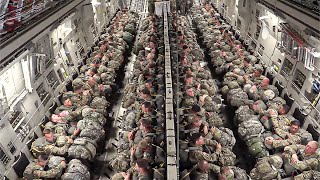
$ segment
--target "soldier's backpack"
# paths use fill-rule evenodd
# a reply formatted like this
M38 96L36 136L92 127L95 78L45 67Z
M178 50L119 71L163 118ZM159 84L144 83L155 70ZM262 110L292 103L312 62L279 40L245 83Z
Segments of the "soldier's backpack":
M235 111L235 115L233 121L234 119L234 125L238 126L240 124L245 121L246 121L251 118L254 114L254 111L247 105L243 106L241 106Z
M253 137L257 137L258 136L265 131L264 127L258 119L259 116L255 116L246 121L243 122L239 125L238 132L241 139L247 141L245 140L249 139Z
M130 145L129 141L128 136L129 131L123 131L119 133L119 139L117 143L117 148L118 152L121 152L125 150L129 150L131 146Z
M69 147L68 151L68 155L73 158L91 160L95 157L96 153L96 149L97 145L96 142L88 138L79 138L75 139L73 144Z
M202 107L207 111L210 112L214 112L216 110L217 104L213 101L205 101Z
M98 129L90 123L85 127L87 128L82 129L79 135L79 137L83 137L90 138L92 140L96 142L98 142L103 139L103 138L105 134L105 133L104 129Z
M45 142L45 141L44 137L40 138L39 138L34 141L31 146L31 151L34 156L37 157L41 154L46 153L47 147L46 149L47 145Z
M96 112L92 112L91 114L92 115L88 117L91 118L91 119L96 121L97 122L102 126L104 126L107 120L105 116L104 118L104 115L100 113Z
M82 164L80 160L76 159L72 159L68 164L67 170L66 171L61 178L63 180L75 180L73 179L82 180L90 180L90 173L87 167L83 164Z
M123 153L118 153L109 163L109 164L112 168L114 171L118 172L122 171L120 172L127 171L129 169L130 165L130 158L127 154Z
M105 134L105 132L102 126L98 123L94 121L90 121L89 119L82 119L84 120L80 120L77 125L78 125L78 128L82 130L81 131L79 135L79 137L84 137L89 138L97 142L103 138Z
M215 127L220 127L224 125L224 121L223 120L218 113L214 112L212 112L212 116L207 118L209 119L207 120L210 126Z
M133 42L134 38L134 36L130 33L125 31L124 33L123 31L123 37L122 37L124 41L126 41L127 44L131 44Z
M232 170L234 174L234 178L238 180L248 180L249 178L249 176L244 169L242 169L236 166L230 166L231 171Z
M230 148L222 148L221 151L220 155L218 159L220 165L223 166L231 166L235 165L236 161L236 156L232 151Z
M109 107L110 103L103 97L95 97L92 101L90 105L91 108L99 108L103 107L105 108Z
M246 140L246 144L248 148L249 153L253 155L253 156L257 158L261 158L269 155L269 152L267 148L264 144L264 143L260 137L254 137Z
M135 28L133 24L127 24L124 29L126 31L132 34L135 34Z
M226 95L229 91L230 90L228 86L226 85L224 85L221 89L221 93L224 95Z
M193 98L184 98L183 104L181 104L185 107L189 107L193 105L195 103Z
M125 180L125 179L122 175L122 173L118 173L114 174L111 178L111 180Z
M224 147L228 147L232 149L236 142L236 140L234 136L233 131L228 128L221 127L219 128L222 132L222 134L220 139L217 139L218 142Z
M65 161L65 158L60 156L50 156L50 158L48 162L48 167L51 169L56 167L63 161ZM61 169L61 171L56 174L56 178L62 177L61 176L63 172L63 169Z
M265 157L259 160L258 161L255 166L256 167L252 169L250 173L250 177L254 180L258 179L265 180L277 179L280 175L280 169L283 163L282 158L278 156L274 155L275 156L271 156Z
M120 128L121 126L122 130L130 130L133 128L131 127L133 123L134 124L136 116L136 112L135 111L131 111L129 112L122 118L125 120L120 123Z
M228 92L227 97L227 102L229 102L231 106L239 107L243 105L246 105L249 100L248 97L247 93L246 93L240 88L236 88L238 89L232 89Z
M294 180L305 180L307 179L310 180L308 179L312 180L316 180L320 179L320 172L315 170L311 170L309 171L305 171L300 174L296 176L294 176Z

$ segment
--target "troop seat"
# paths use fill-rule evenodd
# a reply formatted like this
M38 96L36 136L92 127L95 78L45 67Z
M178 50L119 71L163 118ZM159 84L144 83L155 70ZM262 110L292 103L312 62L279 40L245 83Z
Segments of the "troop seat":
M291 108L295 100L296 99L292 98L287 92L284 94L284 100L285 100L287 105Z
M15 172L19 178L23 178L23 173L25 169L28 165L30 163L26 155L22 152L20 152L18 156L15 156L15 160L12 166Z
M272 84L273 81L275 76L274 75L272 72L268 71L267 70L266 77L270 80L270 84Z
M277 80L275 83L275 87L277 88L279 92L279 97L281 95L284 89L284 87L281 82Z
M72 91L73 89L72 85L72 81L68 81L66 84L66 86L65 86L67 91Z
M58 106L56 102L53 102L53 105L50 107L48 111L52 114L54 114L54 112Z
M304 112L303 112L304 110L299 107L296 107L294 111L293 116L295 119L299 120L299 121L301 125L301 127L304 123L307 116L308 115Z
M310 134L311 133L312 136L315 141L318 141L319 139L320 133L318 129L319 128L312 124L309 124L307 128L307 130Z

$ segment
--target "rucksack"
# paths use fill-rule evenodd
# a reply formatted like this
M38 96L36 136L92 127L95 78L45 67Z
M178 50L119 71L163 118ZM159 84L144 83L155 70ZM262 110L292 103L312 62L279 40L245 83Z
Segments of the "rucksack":
M232 89L228 92L227 97L227 102L229 102L231 106L238 107L248 104L250 101L248 97L247 93L246 93L240 88L236 88L238 89Z
M243 122L239 125L238 132L241 139L247 141L245 140L249 139L253 137L257 137L258 136L265 131L264 127L258 119L259 116L255 116L246 121Z
M112 168L114 171L118 172L123 171L127 171L129 169L130 165L130 157L127 157L129 156L123 153L118 153L109 163L109 164Z
M128 32L124 31L126 32L123 32L123 37L121 38L125 41L126 41L127 44L131 44L133 42L134 38L132 34Z
M40 138L39 138L34 141L31 146L31 151L34 156L37 157L41 154L46 153L47 148L46 148L47 146L46 141L44 137Z
M60 156L50 156L48 163L48 166L50 169L55 168L63 161L65 161L65 158ZM60 169L60 173L59 171L56 175L56 178L62 177L61 176L63 172L63 169Z
M92 101L90 105L91 108L98 108L105 107L105 108L109 107L110 103L103 97L95 97Z
M214 112L212 112L212 116L208 117L207 122L208 120L209 126L216 127L220 127L224 125L224 121L218 113Z
M296 135L300 136L301 140L301 144L305 145L309 142L313 140L313 138L311 134L312 133L310 133L304 129L300 128L299 130L300 132Z
M95 157L96 153L96 149L97 145L96 142L88 138L79 138L75 139L73 144L69 147L68 151L68 155L71 157L80 159L84 159L91 160Z
M105 125L107 120L105 116L104 118L104 115L100 113L96 112L92 112L94 113L91 113L91 117L93 121L94 120L100 124L102 126L104 126Z
M103 128L99 123L92 121L83 119L78 122L78 128L82 129L81 130L79 137L84 137L89 138L97 142L103 138L105 134L105 132Z
M253 156L257 158L261 158L269 155L269 151L268 150L264 144L264 143L261 139L260 137L254 137L246 140L246 144L248 148L249 153L253 155Z
M90 180L90 173L87 167L83 164L82 164L80 160L76 159L72 159L68 164L68 166L65 173L62 175L61 179L64 180L75 180L73 179L82 180Z
M232 151L230 148L222 148L221 151L220 155L218 159L220 165L223 166L230 166L235 165L236 157L236 156Z
M269 156L261 159L256 163L255 168L252 169L250 173L250 177L253 179L259 179L266 180L277 179L277 178L279 175L279 167L275 167L273 163L271 161L272 158L274 158L273 156ZM281 168L282 162L279 162ZM282 158L278 159L281 160L281 159Z
M254 111L251 109L250 108L248 105L243 105L245 106L240 106L235 112L234 121L234 125L238 125L245 121L249 119L254 115Z
M249 179L249 175L247 174L245 170L235 166L230 166L230 170L231 168L234 173L234 176L235 180L247 180Z
M233 131L227 128L222 127L218 128L222 131L222 134L220 139L215 139L224 147L226 147L233 148L234 144L235 146L236 140L234 136Z

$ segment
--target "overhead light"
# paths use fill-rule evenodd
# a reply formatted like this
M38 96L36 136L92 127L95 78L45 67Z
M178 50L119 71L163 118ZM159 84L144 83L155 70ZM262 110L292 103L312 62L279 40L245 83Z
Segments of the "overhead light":
M313 52L313 56L316 58L319 58L320 56L320 52Z
M263 16L259 17L259 20L263 20L269 18L269 16Z
M91 4L96 7L100 6L101 4L101 2L99 2L96 0L92 0Z

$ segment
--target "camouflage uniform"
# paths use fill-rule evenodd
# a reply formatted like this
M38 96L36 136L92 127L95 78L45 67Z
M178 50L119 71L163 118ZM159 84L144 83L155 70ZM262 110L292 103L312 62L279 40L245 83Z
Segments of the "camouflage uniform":
M189 147L189 158L190 162L195 164L196 163L201 160L205 160L209 162L216 162L218 159L218 152L208 153L207 153L203 151L203 147L201 146L195 145L191 145L193 146ZM212 140L204 139L204 144L208 146L216 146L217 144L217 142Z
M263 180L267 180L276 179L280 178L280 170L283 163L283 161L281 157L275 155L271 156L265 157L259 160L255 166L256 167L252 169L250 173L250 177L254 180L262 179Z
M54 142L49 142L44 138L46 137L39 138L34 141L31 146L32 151L35 157L36 155L36 158L39 154L43 153L57 155L62 155L62 156L66 154L71 143L67 142L61 147L56 146L56 141L59 136L58 135L54 135Z
M59 178L59 173L63 172L64 166L61 164L56 165L58 166L52 167L48 170L44 170L44 167L41 166L36 163L38 161L34 160L36 161L31 162L26 168L23 174L26 179L29 180L41 179L46 178ZM54 157L55 156L51 156L50 158Z
M293 145L287 146L284 148L285 156L285 165L290 166L291 166L296 170L302 171L309 170L318 170L319 160L319 156L317 153L309 155L305 154L304 149L305 151L306 146L297 144ZM298 160L298 162L294 164L290 163L290 161L292 154L298 154L298 155L301 159L302 160ZM289 173L291 172L286 172Z

